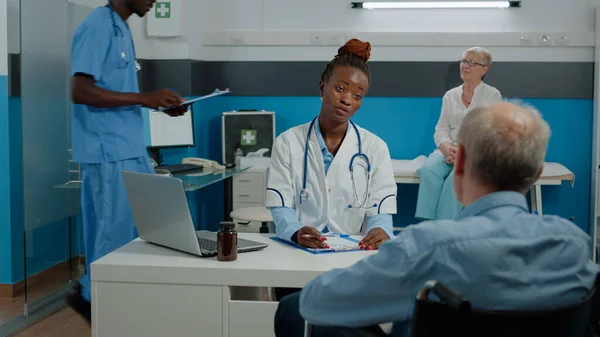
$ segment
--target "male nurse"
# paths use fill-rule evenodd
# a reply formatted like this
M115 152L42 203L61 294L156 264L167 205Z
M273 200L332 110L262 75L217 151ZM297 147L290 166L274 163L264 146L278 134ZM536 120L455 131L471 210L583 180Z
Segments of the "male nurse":
M132 36L126 21L134 13L142 17L153 7L155 0L110 0L106 6L96 8L79 26L73 37L71 55L72 95L72 142L73 160L81 165L82 184L81 191L81 208L87 273L66 297L66 302L91 323L90 264L105 255L136 238L137 233L120 171L125 170L147 173L154 173L144 142L141 106L152 108L179 106L183 101L176 92L167 89L146 93L139 93L136 58ZM179 107L167 110L168 115L176 116L184 113L188 107Z

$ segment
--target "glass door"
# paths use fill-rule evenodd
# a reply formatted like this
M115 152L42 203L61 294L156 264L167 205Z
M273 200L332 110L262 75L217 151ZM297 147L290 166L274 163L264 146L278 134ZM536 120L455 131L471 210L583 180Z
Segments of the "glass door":
M70 137L69 118L70 110L69 77L70 34L68 21L70 4L64 0L48 0L40 1L20 0L21 85L23 200L23 231L24 241L23 258L24 280L24 312L26 316L60 302L70 280L76 277L79 270L76 266L80 259L80 228L78 218L78 190L61 188L67 181L77 179L77 167L70 162Z

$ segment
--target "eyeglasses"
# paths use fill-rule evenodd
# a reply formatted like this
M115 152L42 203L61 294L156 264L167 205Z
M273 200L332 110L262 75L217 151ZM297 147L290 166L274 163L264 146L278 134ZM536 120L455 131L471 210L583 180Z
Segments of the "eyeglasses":
M459 61L461 62L459 63L463 64L467 64L472 67L476 66L477 65L482 66L486 66L485 64L479 63L472 60L467 60L463 59Z

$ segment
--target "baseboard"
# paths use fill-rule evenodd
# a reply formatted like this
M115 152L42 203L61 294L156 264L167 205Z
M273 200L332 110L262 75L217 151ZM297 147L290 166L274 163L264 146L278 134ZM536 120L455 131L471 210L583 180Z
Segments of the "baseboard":
M65 282L68 281L69 263L68 260L51 267L32 276L28 277L27 281L28 287L35 287L45 283L54 281L61 278L65 278ZM0 299L13 299L23 294L25 290L25 281L23 280L13 284L0 284ZM76 274L76 264L79 263L85 264L85 257L75 257L71 259L72 265L74 268L73 273Z

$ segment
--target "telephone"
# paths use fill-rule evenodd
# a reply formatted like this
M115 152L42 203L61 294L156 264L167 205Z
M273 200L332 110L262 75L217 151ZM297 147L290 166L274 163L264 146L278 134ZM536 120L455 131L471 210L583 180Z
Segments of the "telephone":
M225 166L218 163L218 162L206 159L201 158L189 157L190 158L185 158L182 160L182 164L188 164L201 165L205 168L212 168L216 170L225 170L226 168Z

